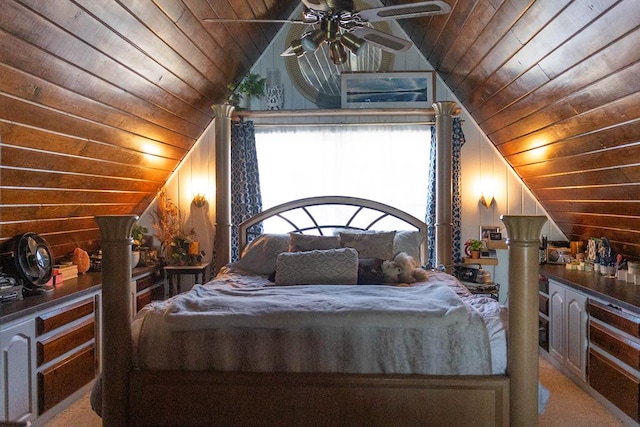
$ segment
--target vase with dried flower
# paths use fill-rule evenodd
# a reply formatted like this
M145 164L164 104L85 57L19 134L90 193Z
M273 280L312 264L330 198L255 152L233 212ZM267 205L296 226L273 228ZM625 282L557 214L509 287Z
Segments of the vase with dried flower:
M199 251L196 239L196 232L193 228L187 232L184 231L184 226L181 213L177 207L166 194L166 190L164 187L159 193L157 199L157 207L153 216L153 227L155 232L155 236L160 242L163 262L172 265L194 265L200 263L204 253Z

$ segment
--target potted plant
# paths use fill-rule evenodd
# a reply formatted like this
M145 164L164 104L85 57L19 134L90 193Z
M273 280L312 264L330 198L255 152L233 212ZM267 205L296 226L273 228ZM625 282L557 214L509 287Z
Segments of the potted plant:
M149 232L147 228L139 224L134 224L133 228L132 226L131 236L133 240L132 251L132 255L131 266L135 267L139 264L141 256L140 252L140 248L144 241L145 233Z
M240 103L243 102L243 107L246 108L249 104L251 97L262 97L264 94L266 78L262 77L258 74L249 72L241 81L239 84L229 84L227 88L233 92L230 96L228 102L236 107L240 107Z
M480 258L480 252L484 247L485 244L483 240L470 239L465 242L465 254L472 258Z

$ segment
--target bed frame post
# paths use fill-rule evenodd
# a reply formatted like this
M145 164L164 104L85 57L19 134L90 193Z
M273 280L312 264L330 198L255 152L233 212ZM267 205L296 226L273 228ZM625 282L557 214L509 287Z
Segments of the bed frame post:
M225 265L230 262L231 242L231 118L235 107L228 104L217 104L212 106L214 114L216 182L216 218L214 251L215 255L214 275Z
M131 235L132 226L139 217L135 215L125 215L121 216L98 216L94 218L100 229L102 256L102 319L103 329L102 340L103 344L102 355L102 417L104 426L122 426L129 425L129 375L132 368L132 345L131 318L132 314L131 277L131 246L133 242Z
M510 426L538 426L538 420L538 320L539 240L542 227L547 220L546 216L512 216L504 215L500 217L506 226L508 235L509 255L509 282L508 286L509 306L509 321L508 370L510 378Z
M435 250L435 265L444 265L449 272L452 264L453 225L452 212L453 189L452 180L452 138L453 116L457 110L455 102L447 101L441 101L433 104L436 126L436 186Z

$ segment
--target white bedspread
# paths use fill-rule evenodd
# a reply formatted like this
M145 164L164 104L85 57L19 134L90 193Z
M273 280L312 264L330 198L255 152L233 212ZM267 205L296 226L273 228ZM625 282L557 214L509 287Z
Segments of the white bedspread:
M410 287L321 285L280 287L265 287L269 282L261 276L245 276L232 273L220 276L212 282L165 301L150 304L139 313L134 322L134 344L137 366L146 369L169 369L245 371L450 374L459 375L503 374L506 361L506 340L500 318L500 305L492 300L456 295L455 280L444 274L433 274L428 281Z

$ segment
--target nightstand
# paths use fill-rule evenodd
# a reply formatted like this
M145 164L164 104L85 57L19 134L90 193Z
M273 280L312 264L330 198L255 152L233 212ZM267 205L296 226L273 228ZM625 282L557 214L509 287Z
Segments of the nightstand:
M164 269L166 273L167 280L169 288L169 296L172 296L181 292L180 281L180 277L183 275L193 275L196 283L204 283L204 279L206 276L206 270L210 264L200 264L193 266L165 266ZM177 276L177 281L174 294L174 289L173 276ZM200 277L200 282L198 282L198 277Z

